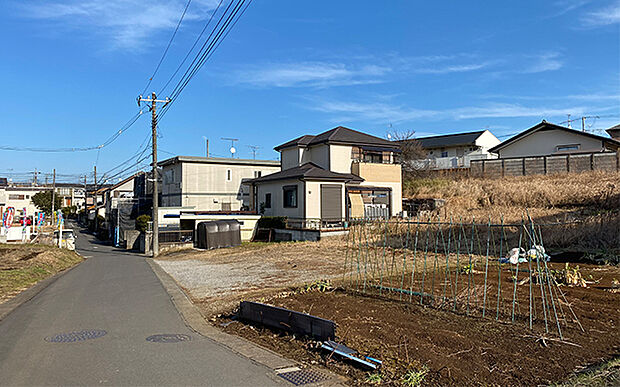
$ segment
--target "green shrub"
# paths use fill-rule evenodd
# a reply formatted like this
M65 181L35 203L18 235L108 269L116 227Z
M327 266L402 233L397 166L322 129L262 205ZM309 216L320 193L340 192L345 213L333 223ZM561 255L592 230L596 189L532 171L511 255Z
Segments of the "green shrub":
M149 215L144 214L137 217L135 221L135 228L141 232L145 232L147 230L148 224L151 220L151 216Z
M277 228L281 229L286 227L287 218L285 217L262 217L258 220L257 224L257 228Z

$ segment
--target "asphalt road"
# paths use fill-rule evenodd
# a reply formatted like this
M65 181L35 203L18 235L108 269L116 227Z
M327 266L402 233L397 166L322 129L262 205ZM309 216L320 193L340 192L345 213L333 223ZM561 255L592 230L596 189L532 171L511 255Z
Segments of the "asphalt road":
M31 300L20 306L0 322L0 385L201 385L224 386L264 386L281 384L270 370L234 353L213 341L198 335L186 326L171 301L167 293L143 257L125 252L97 243L88 234L78 233L77 250L88 259L53 283ZM98 338L66 343L45 341L57 334L85 330L103 330L108 333ZM173 343L148 342L145 338L157 334L183 334L191 336L191 340Z

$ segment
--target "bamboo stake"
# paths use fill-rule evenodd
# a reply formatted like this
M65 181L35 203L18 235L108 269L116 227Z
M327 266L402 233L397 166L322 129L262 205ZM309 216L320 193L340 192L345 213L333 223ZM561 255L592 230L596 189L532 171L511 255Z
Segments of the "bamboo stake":
M438 218L437 227L439 231L436 234L435 246L434 250L434 254L433 273L431 287L431 293L432 297L431 300L433 304L435 303L434 292L434 286L436 273L438 257L438 248L439 234L441 230L440 221L439 215Z
M383 255L381 264L380 277L380 295L382 294L383 284L383 273L385 261L386 253L387 235L389 223L389 221L386 217L384 235L383 251Z
M472 217L472 223L471 246L468 250L469 261L468 272L469 270L468 276L468 280L467 303L467 315L469 315L470 307L470 298L473 267L472 264L472 254L474 242L474 233L475 221L475 217Z
M500 301L501 287L501 261L503 257L503 251L504 229L504 223L503 214L501 217L500 244L500 251L498 261L498 292L497 301L496 320L500 319L499 318Z
M456 311L456 307L457 303L456 301L456 297L458 293L458 280L460 268L460 263L459 258L461 245L462 233L463 229L462 216L460 216L459 219L459 234L457 246L456 257L455 290L453 296L453 310Z
M519 257L517 261L515 274L514 277L513 291L512 312L512 321L514 324L515 316L515 307L516 301L517 287L519 268L520 255L522 244L522 236L523 236L521 227L519 230L519 243L518 248L519 250L518 255ZM521 226L522 228L523 224L523 218L522 221Z
M410 288L410 297L409 302L412 303L413 291L414 278L416 267L416 259L417 255L418 239L418 234L420 225L419 222L419 213L417 217L416 229L414 246L413 257L413 264L411 277Z
M444 276L444 280L443 297L442 302L444 302L445 303L447 299L446 294L448 278L449 268L450 245L451 244L452 236L452 226L453 220L451 215L450 219L449 232L447 250L447 254L446 252L444 248L444 252L445 253L446 253L446 266ZM445 244L444 242L444 247L445 249Z
M403 255L403 263L401 279L401 284L400 288L404 290L404 281L406 269L406 263L407 251L409 247L410 227L410 222L407 222L406 244L405 245ZM403 295L402 291L399 296L399 300L402 300L402 293Z
M483 310L482 315L483 319L485 317L486 307L487 281L488 271L488 260L489 256L490 240L490 235L491 225L490 214L489 217L487 235L487 247L486 251L485 272L484 282L483 297Z
M363 289L364 294L366 289L367 275L367 271L368 257L369 259L368 252L368 235L367 224L365 224L363 228L363 231L365 239L365 248L366 254L364 260L364 272Z
M548 268L547 261L543 256L543 261L545 269L545 275L546 279L553 310L560 339L564 340L563 339L562 333L555 304L553 296L549 279L550 275L549 269ZM540 226L538 228L539 234L539 238L540 244L542 249L544 249L542 238L542 234Z
M425 246L424 256L423 275L421 286L420 295L421 293L420 304L424 303L423 302L424 286L425 282L427 263L427 259L428 247L430 228L431 228L430 223L427 227ZM429 224L431 219L429 215Z

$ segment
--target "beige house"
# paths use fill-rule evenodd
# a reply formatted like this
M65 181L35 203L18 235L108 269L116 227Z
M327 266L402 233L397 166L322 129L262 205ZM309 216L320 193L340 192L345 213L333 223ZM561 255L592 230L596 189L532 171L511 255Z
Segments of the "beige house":
M520 157L543 156L577 153L590 153L610 151L616 152L620 147L620 141L610 138L553 124L543 120L542 122L526 130L490 149L489 151L498 154L500 159Z
M417 138L415 139L421 146L426 154L426 159L421 161L421 167L431 169L443 169L468 168L472 160L496 159L498 157L488 151L501 142L488 130L477 131Z
M281 155L282 170L276 173L251 180L252 192L251 207L266 216L284 216L289 218L289 224L295 223L302 227L315 228L328 225L338 225L351 218L374 217L387 217L399 214L402 208L401 166L395 163L395 153L399 153L399 145L393 142L343 127L338 127L315 136L307 135L294 139L275 148Z
M276 172L280 170L280 162L269 160L253 160L243 159L184 156L177 156L157 163L161 167L162 180L161 207L180 207L202 211L238 211L249 208L249 191L247 186L242 185L242 181L256 178Z

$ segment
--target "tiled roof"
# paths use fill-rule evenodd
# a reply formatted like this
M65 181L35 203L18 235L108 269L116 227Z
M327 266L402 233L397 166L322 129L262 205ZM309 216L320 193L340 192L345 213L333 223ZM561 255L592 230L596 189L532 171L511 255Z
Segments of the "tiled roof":
M271 174L258 178L250 180L250 182L259 183L280 180L292 179L313 180L324 180L348 182L353 181L360 182L364 180L358 176L351 174L338 173L327 170L311 162L309 162L299 166Z
M324 143L328 143L348 145L363 145L378 146L396 149L399 149L398 145L391 141L367 134L345 127L340 126L314 136L308 135L302 136L273 148L277 151L292 146L311 146Z
M470 132L424 137L414 139L424 148L437 148L454 146L465 145L474 145L476 140L486 131L483 130L481 131Z

